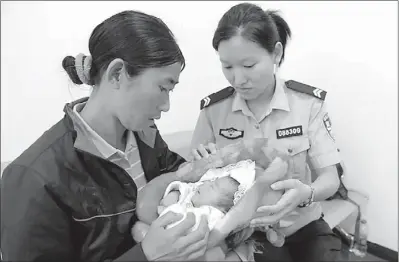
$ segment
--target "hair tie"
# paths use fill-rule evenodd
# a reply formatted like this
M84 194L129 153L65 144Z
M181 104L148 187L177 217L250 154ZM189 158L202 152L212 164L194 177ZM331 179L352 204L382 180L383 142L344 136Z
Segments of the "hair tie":
M75 66L77 74L81 82L87 85L90 85L90 71L92 64L92 57L90 56L85 56L84 54L80 53L75 58Z
M92 58L91 56L87 56L84 58L83 73L88 83L90 82L90 72L92 65Z

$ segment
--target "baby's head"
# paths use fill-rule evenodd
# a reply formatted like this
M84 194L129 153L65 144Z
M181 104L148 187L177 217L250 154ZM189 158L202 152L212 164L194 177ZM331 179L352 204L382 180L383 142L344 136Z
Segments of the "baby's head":
M213 181L204 181L204 183L198 187L198 189L194 196L191 199L194 207L199 207L205 205L209 205L214 207L218 209L224 213L227 213L234 204L234 193L238 190L239 182L233 178L229 176L225 176L217 179Z

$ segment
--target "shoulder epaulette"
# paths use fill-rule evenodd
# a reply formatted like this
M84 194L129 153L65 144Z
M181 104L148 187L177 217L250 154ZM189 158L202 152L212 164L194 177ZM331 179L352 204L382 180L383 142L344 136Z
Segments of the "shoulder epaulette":
M213 93L201 100L200 107L201 110L211 105L229 97L230 96L235 92L234 88L230 86L231 87L227 87L217 92Z
M308 94L324 101L326 96L327 92L321 89L308 85L292 80L290 80L285 82L287 88L303 93Z

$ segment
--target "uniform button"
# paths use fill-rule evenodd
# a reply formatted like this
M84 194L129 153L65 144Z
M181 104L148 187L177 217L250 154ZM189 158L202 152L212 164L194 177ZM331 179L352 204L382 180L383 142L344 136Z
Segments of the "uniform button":
M255 124L255 128L258 129L260 128L260 125L259 124Z
M291 153L294 151L292 149L288 149L288 152Z

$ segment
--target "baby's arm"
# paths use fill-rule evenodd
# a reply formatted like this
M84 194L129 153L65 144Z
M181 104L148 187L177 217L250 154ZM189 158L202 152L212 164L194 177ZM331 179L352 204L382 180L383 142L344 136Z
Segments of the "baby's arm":
M167 187L170 183L179 179L173 171L172 173L163 174L157 177L152 180L139 192L137 200L136 213L139 220L147 224L151 224L154 220L158 218L158 207L162 198Z
M159 215L168 207L178 202L180 194L180 192L178 191L171 191L162 199L157 209L158 211L158 215Z
M161 200L160 205L167 207L178 202L180 194L180 192L176 190L174 190L170 192Z

